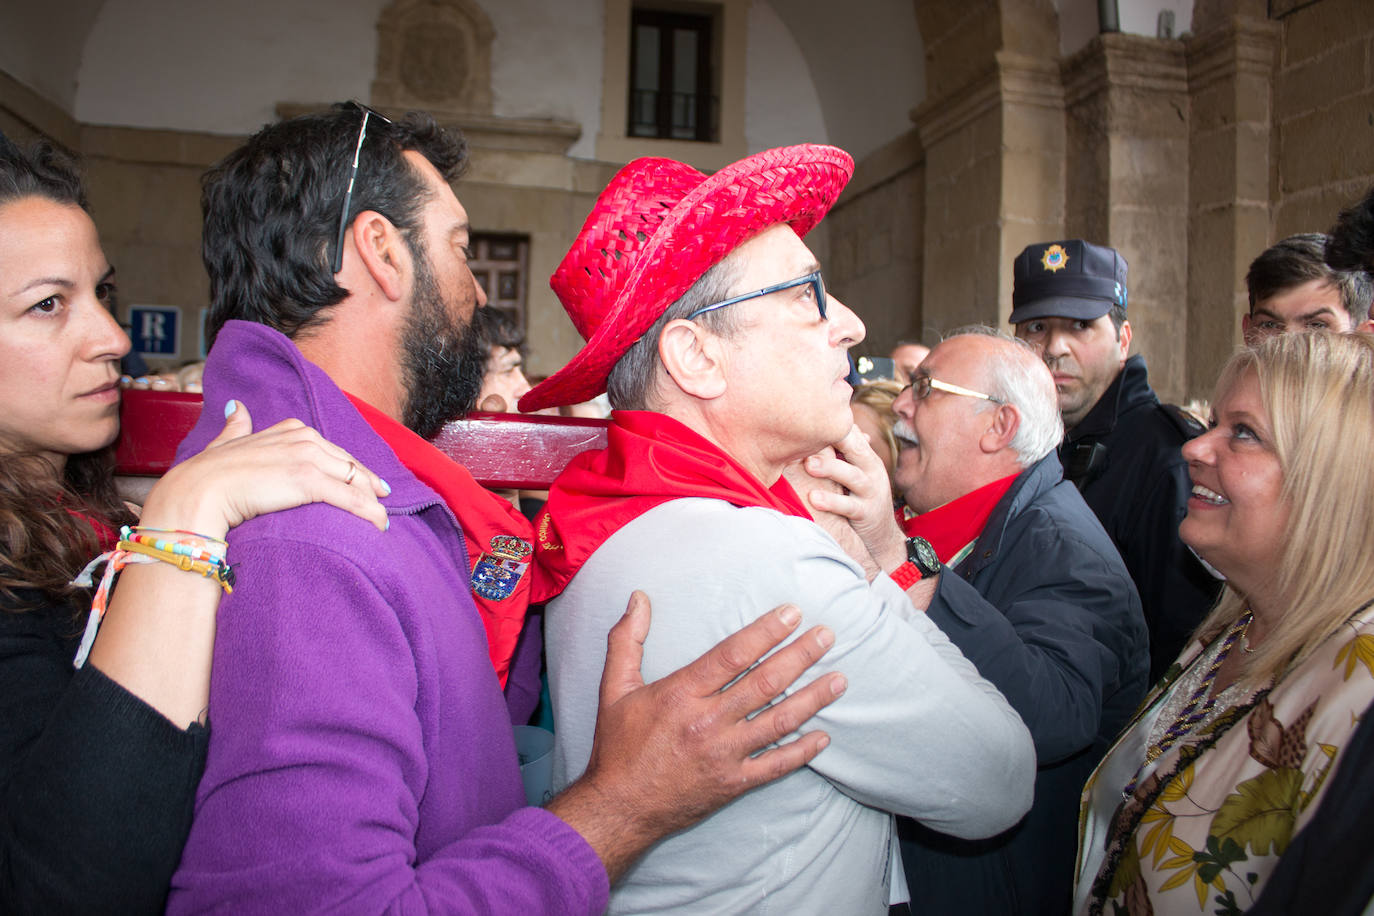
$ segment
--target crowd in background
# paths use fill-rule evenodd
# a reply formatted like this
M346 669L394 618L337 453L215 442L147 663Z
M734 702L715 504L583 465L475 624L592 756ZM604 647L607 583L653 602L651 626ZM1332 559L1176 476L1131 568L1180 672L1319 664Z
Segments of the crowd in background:
M266 128L205 177L206 255L214 292L209 361L162 374L122 372L131 342L118 324L115 270L103 254L76 164L50 144L0 147L0 911L40 913L430 908L494 912L751 912L767 900L796 912L1029 913L1364 913L1374 900L1374 817L1358 777L1374 760L1367 713L1374 690L1374 484L1359 449L1374 433L1374 190L1324 232L1298 234L1254 255L1239 349L1192 412L1159 400L1131 340L1130 272L1119 251L1078 238L1031 244L1014 261L1013 333L964 327L855 357L866 331L801 241L847 182L853 165L841 151L812 145L760 153L708 177L666 159L630 163L602 194L553 284L587 344L563 370L530 386L523 329L486 303L465 262L469 217L451 188L467 157L460 139L421 117L395 123L356 105ZM548 493L492 496L426 441L454 416L521 410L610 418L607 450L579 457ZM204 391L206 409L171 470L136 507L120 499L113 460L122 388ZM537 716L556 733L552 801L527 808L510 729ZM765 664L750 667L803 622L812 628Z

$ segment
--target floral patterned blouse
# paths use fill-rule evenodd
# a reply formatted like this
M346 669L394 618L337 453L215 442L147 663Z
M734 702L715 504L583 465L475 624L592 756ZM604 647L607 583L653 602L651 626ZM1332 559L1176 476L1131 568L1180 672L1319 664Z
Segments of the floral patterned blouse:
M1252 905L1290 842L1315 811L1324 785L1374 695L1374 608L1365 608L1334 633L1306 661L1270 687L1254 692L1225 692L1223 709L1156 759L1141 766L1151 730L1162 708L1178 705L1176 694L1196 682L1197 667L1209 664L1217 646L1194 643L1147 698L1140 712L1087 782L1082 796L1075 912L1082 914L1239 914ZM1122 789L1136 782L1129 795Z

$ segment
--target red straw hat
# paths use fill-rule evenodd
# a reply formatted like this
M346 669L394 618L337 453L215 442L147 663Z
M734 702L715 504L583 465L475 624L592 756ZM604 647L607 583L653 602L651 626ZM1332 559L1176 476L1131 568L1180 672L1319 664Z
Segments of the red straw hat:
M799 145L764 151L728 166L709 177L684 164L664 158L639 158L622 168L598 198L581 231L549 282L586 344L566 366L524 395L518 403L522 411L586 401L605 391L607 377L619 358L708 270L745 241L773 225L786 222L802 237L823 218L853 173L853 161L846 152L826 145Z

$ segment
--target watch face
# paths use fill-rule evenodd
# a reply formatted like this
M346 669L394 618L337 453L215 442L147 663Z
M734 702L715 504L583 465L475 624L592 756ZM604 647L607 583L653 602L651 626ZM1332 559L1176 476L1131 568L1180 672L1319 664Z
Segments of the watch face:
M909 550L908 548L909 557L922 571L925 576L939 570L941 563L936 552L932 546L926 539L919 537L913 537L908 540Z

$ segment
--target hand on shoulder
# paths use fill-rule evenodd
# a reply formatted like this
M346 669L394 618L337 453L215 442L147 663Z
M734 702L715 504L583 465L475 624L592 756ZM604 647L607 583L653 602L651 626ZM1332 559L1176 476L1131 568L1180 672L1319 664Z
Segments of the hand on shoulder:
M386 510L378 500L391 492L387 484L341 449L298 420L288 419L254 434L248 408L231 399L223 431L201 452L171 469L150 491L140 521L145 526L186 530L210 537L223 537L229 529L256 516L315 502L326 502L359 516L385 531L389 525Z

